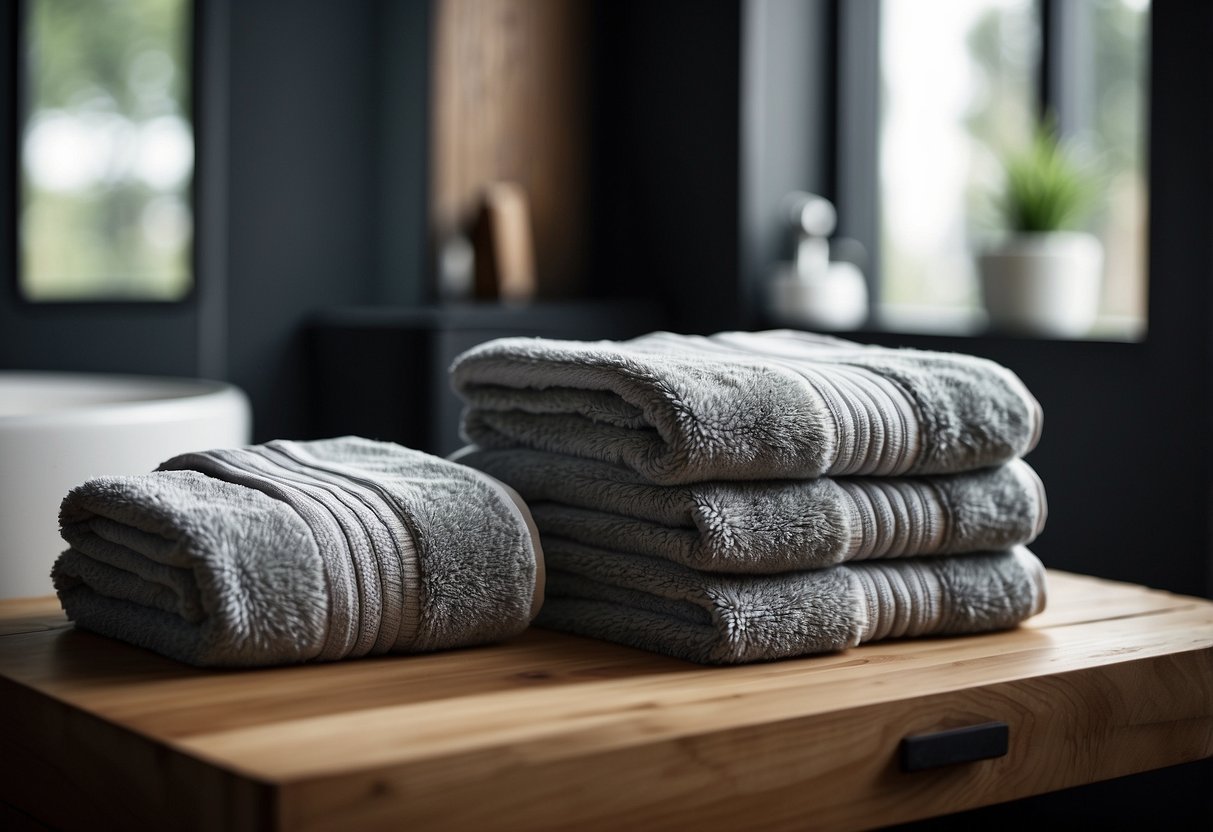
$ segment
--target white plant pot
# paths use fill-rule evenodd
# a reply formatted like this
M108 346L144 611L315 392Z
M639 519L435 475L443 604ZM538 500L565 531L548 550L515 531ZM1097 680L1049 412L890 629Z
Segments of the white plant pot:
M992 329L1058 337L1077 337L1087 334L1095 322L1099 306L1103 252L1099 240L1091 234L1077 232L1052 232L1016 235L978 258L982 293Z

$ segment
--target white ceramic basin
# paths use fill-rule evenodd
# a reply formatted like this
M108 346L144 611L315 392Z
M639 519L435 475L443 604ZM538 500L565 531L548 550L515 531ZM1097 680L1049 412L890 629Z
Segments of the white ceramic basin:
M58 533L58 504L70 488L96 475L146 473L177 453L249 443L252 415L247 398L239 389L224 383L188 379L33 372L0 372L0 598L43 595L54 591L48 576L54 559L65 546Z

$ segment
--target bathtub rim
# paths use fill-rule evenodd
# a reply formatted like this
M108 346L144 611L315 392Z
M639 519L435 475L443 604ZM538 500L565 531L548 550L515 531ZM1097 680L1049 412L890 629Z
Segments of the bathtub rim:
M161 386L174 388L181 393L158 398L128 398L120 401L74 404L28 413L0 415L0 435L10 429L48 429L84 425L89 426L179 423L208 418L235 409L240 410L246 433L251 425L251 405L246 394L233 384L218 380L175 376L6 369L0 371L0 388L8 380L41 380L64 384L83 383L95 388L108 382L121 384L152 391Z

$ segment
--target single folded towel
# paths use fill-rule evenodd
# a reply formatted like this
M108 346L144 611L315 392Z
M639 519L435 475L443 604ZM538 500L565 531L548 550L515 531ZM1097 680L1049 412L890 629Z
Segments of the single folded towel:
M544 535L548 579L546 601L535 624L556 630L607 640L700 663L732 664L835 651L880 639L917 636L971 634L1009 628L1044 609L1046 595L1045 572L1039 561L1024 547L991 553L867 562L768 576L744 576L703 573L668 560L610 552Z
M1043 422L1040 406L1014 374L989 360L957 354L866 346L830 337L787 331L756 333L730 332L707 337L656 333L626 342L576 342L509 337L485 343L460 355L452 367L454 389L466 400L465 438L484 448L523 446L626 465L653 482L668 485L700 481L804 478L850 475L892 476L960 472L1004 463L1034 448Z
M522 631L537 610L542 597L542 552L525 504L511 490L479 471L396 445L350 437L312 442L277 441L248 448L185 454L146 475L95 478L70 491L60 508L61 533L70 546L55 563L52 576L65 612L80 626L196 665L241 666L338 659L390 652L426 651L498 640Z
M629 468L604 462L528 449L466 449L451 458L483 471L517 489L527 501L541 533L617 551L667 558L700 570L752 574L817 568L845 561L1005 549L1032 541L1044 527L1046 504L1043 486L1034 471L1020 459L999 467L958 474L899 478L856 478L738 482L720 481L671 486L654 485Z

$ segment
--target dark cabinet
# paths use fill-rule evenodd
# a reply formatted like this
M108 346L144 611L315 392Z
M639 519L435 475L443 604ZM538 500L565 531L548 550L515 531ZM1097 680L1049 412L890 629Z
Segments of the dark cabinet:
M310 325L312 431L315 436L358 435L395 442L445 456L463 445L458 433L461 404L449 385L448 370L455 357L466 349L497 337L532 336L573 340L621 339L661 328L665 320L658 305L645 302L604 300L562 303L539 303L514 307L495 304L468 304L422 307L361 307L330 310L318 315Z

